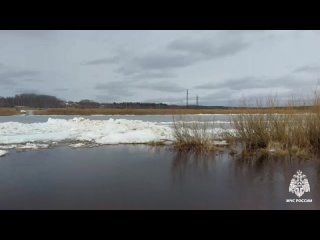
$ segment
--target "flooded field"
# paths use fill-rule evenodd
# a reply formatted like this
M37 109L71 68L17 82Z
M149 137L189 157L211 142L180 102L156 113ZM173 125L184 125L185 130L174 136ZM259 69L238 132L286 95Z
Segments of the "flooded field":
M11 117L0 117L0 138L1 144L0 173L0 209L319 209L320 203L319 185L320 181L320 159L301 160L297 159L264 157L256 158L244 158L233 156L227 146L222 151L203 154L177 152L171 145L154 147L144 144L138 144L145 140L160 139L169 130L173 120L173 116L86 116L85 119L72 116L13 116ZM310 191L303 189L303 193L299 198L296 193L289 192L289 186L293 177L300 169L309 183ZM204 121L214 121L216 128L224 124L230 129L229 115L204 115L200 117ZM68 143L70 136L74 139L94 139L97 144ZM121 144L124 138L137 144ZM306 199L310 202L287 202L287 198L291 201ZM192 121L200 116L191 116L183 119ZM44 144L51 140L58 140L59 144ZM43 141L34 145L32 141L36 139ZM113 145L108 144L115 139L119 139ZM117 128L118 132L108 135ZM15 145L18 140L21 144Z
M116 145L90 148L71 149L67 147L62 147L34 151L20 152L13 151L0 159L0 209L319 209L320 203L319 185L320 181L320 160L263 159L247 160L232 158L227 152L202 156L191 154L180 154L167 147L150 147L143 145ZM299 198L294 194L288 191L290 182L293 176L300 169L307 177L310 185L311 191L304 194L302 198L312 199L312 203L287 203L286 199Z

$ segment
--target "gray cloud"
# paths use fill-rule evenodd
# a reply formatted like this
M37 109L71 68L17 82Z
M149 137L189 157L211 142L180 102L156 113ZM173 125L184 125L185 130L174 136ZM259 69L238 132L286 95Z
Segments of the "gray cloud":
M250 89L261 88L270 87L272 83L270 82L264 81L261 79L253 77L247 77L249 78L243 77L245 78L227 80L225 83L218 84L217 87L220 88L226 88L228 87L229 89L236 90Z
M11 79L2 79L0 76L0 84L7 85L16 85L17 84L16 81L15 81Z
M0 33L2 34L6 34L23 35L34 36L34 35L38 36L39 35L45 35L53 33L55 31L41 30L1 30Z
M289 76L285 76L272 78L261 77L261 78L252 76L232 79L227 79L222 82L216 83L211 83L203 84L195 86L195 89L214 89L225 88L235 90L243 90L247 89L266 88L283 87L294 88L298 88L302 86L315 86L316 83L311 79L307 80L307 79L298 78L294 76Z
M153 54L147 56L136 58L134 61L138 68L146 70L151 69L151 70L158 69L168 69L185 67L190 65L196 61L198 57L185 54L174 54L176 55L168 54Z
M147 72L143 72L136 74L130 77L133 79L138 79L136 80L143 79L156 79L169 78L173 78L177 77L177 74L175 74L169 71L151 71Z
M32 82L39 83L43 82L43 80L34 78L24 78L19 80L22 82Z
M124 77L129 78L132 80L151 79L157 79L170 78L174 78L178 76L175 72L174 74L171 70L161 70L157 69L143 70L139 70L137 67L128 65L129 66L122 66L116 69L116 72L123 76Z
M197 85L195 89L211 91L211 93L200 97L201 101L201 104L205 104L214 103L214 105L238 105L238 103L241 98L245 98L251 101L261 98L266 98L272 96L277 96L277 98L280 102L284 102L288 100L293 96L299 96L303 98L314 90L317 83L314 79L299 77L288 75L277 77L254 77L252 76L240 78L229 79L216 83L209 83Z
M202 105L213 105L217 106L222 105L235 105L233 104L234 98L234 96L236 92L234 90L226 89L219 89L213 93L202 96L200 96L199 100L199 104Z
M65 88L55 88L54 91L58 91L62 92L69 91L69 89Z
M126 83L125 82L117 81L112 81L114 82L100 83L95 86L96 91L97 90L102 90L111 89L124 88L126 87Z
M44 92L37 90L39 89L29 88L19 88L15 89L16 94L45 94Z
M264 34L268 32L268 30L225 30L225 33L232 35L236 34L239 35L255 34L254 35L260 34Z
M126 82L122 81L115 82L101 83L100 83L95 86L95 90L99 90L100 94L98 95L96 96L103 96L108 97L112 96L113 99L119 99L119 97L127 97L132 96L135 94L133 92L129 90L129 87ZM106 95L102 95L101 92L104 91Z
M308 73L320 73L320 66L311 65L308 65L301 67L294 70L293 73L305 73L303 72Z
M102 58L89 61L85 62L84 65L99 65L110 64L114 64L119 62L119 57L113 57L109 58Z
M132 59L128 60L117 68L115 72L119 74L123 77L134 79L158 79L178 77L174 71L175 69L189 66L190 65L195 62L195 59L185 54L159 53L150 53L143 56L135 57Z
M12 86L20 84L21 81L25 81L29 82L33 79L29 79L28 77L32 77L38 74L38 72L37 71L25 70L17 70L15 71L10 71L0 72L0 84L4 85L8 85Z
M0 32L0 36L2 35L15 36L21 38L37 39L38 40L43 39L47 39L45 40L51 39L56 36L57 31L49 30L1 30Z
M167 82L161 81L163 82L146 82L138 84L135 85L135 87L144 89L148 89L156 91L169 92L181 92L185 91L185 88L182 87L175 83L169 82L165 81Z
M306 93L316 85L320 71L318 62L320 53L319 32L305 31L224 30L220 31L61 31L0 31L0 96L14 95L18 87L21 91L30 90L47 91L67 100L75 101L87 98L92 99L101 97L104 101L144 101L151 98L184 104L186 88L190 89L192 100L196 94L200 96L200 103L219 105L242 96L251 96L278 93L283 96L293 93L298 95ZM291 66L301 66L295 70Z
M179 39L172 42L167 46L167 51L159 53L149 53L149 55L141 56L133 59L129 68L122 68L126 70L125 74L135 73L141 71L159 70L163 71L186 67L201 61L205 61L209 60L233 55L249 46L249 44L245 42L241 41L234 41L225 43L215 44L211 41L207 40L197 41L188 41ZM131 71L127 70L130 69Z
M131 93L130 90L139 89L147 89L155 91L168 92L181 92L185 90L186 89L182 87L175 83L170 82L166 81L157 82L143 81L145 82L133 81L112 81L114 82L96 84L95 88L96 90L103 91L107 90L113 93L119 94L123 92L127 95Z
M90 65L105 64L116 63L120 65L116 68L116 72L124 76L136 79L143 78L170 78L178 76L173 71L176 69L187 67L202 61L206 61L234 55L235 54L249 47L250 43L245 41L242 39L235 39L231 41L216 41L210 38L210 39L191 40L177 39L167 44L164 49L156 51L149 51L139 56L128 56L128 53L120 53L112 58L106 58L90 61L85 64ZM125 60L120 64L119 59Z
M212 83L204 83L206 84L201 84L194 87L194 89L206 89L204 90L209 89L215 88L218 86L216 84Z
M108 89L108 94L114 96L120 96L125 97L134 96L134 93L131 91L125 88L110 88L112 89Z
M169 49L177 50L186 52L190 54L194 57L194 60L205 60L219 58L233 55L247 48L250 44L246 42L241 39L234 40L229 42L226 42L215 44L214 40L204 40L192 41L183 39L174 41L169 45Z
M0 73L0 79L6 79L15 78L28 77L37 75L39 73L38 71L28 70L18 70L16 71L8 71Z
M279 101L279 104L284 103L292 96L294 92L289 89L280 89L277 91L270 91L270 89L260 88L252 91L241 91L229 89L218 89L213 93L206 95L200 97L199 102L202 105L228 106L243 106L244 102L252 106L255 106L256 101L261 100L263 104L270 97L274 98Z

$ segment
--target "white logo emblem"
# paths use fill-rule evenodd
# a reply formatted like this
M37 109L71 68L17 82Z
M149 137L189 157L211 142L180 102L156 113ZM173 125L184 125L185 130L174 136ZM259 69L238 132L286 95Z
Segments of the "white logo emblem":
M310 192L310 186L308 180L304 174L299 170L298 172L297 170L297 174L294 174L289 187L289 192L294 193L300 198L305 192Z

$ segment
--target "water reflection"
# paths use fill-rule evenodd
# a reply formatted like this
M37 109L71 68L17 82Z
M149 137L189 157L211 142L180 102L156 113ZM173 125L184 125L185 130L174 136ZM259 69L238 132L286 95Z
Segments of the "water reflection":
M262 154L264 155L246 156L239 156L234 159L234 164L235 172L249 174L271 175L277 172L286 172L292 169L296 169L300 167L308 167L312 165L314 169L317 169L317 175L320 175L320 160L317 156L312 159L308 160L292 157L279 157L270 155Z
M72 149L65 147L38 151L12 152L0 161L0 209L315 209L319 208L320 198L319 186L320 180L320 162L319 158L308 160L280 158L269 156L251 157L231 156L227 148L222 152L202 154L179 152L174 151L170 146L151 147L141 145L122 145L91 148ZM286 204L286 199L294 197L288 190L290 181L297 170L301 170L307 177L312 191L303 196L314 200L311 204Z
M228 179L243 179L249 183L250 181L257 182L275 182L290 179L295 172L299 169L306 171L314 177L314 183L318 184L320 181L320 158L318 157L308 160L290 157L280 157L269 155L263 155L247 156L241 155L232 156L227 148L223 152L209 153L181 152L172 150L172 176L174 181L183 181L193 176L201 176L217 174L218 171L221 174L228 175Z
M216 153L204 153L177 151L171 150L173 151L172 166L172 175L174 180L183 180L183 178L190 174L194 175L198 175L209 174L214 167L215 166L216 158L218 157Z

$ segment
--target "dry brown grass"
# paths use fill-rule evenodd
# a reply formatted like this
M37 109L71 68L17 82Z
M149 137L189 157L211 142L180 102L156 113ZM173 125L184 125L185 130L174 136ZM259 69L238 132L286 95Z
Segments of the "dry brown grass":
M34 113L36 115L94 115L98 114L105 115L176 115L199 114L240 114L244 112L250 114L254 114L263 113L267 110L263 109L247 109L241 108L219 109L127 109L105 108L90 108L85 109L77 108L53 108L51 109L39 110L35 110ZM289 111L288 109L284 108L277 108L268 110L275 113L285 113ZM299 113L305 110L297 107L296 109L290 109L291 112Z
M15 108L0 108L0 116L10 116L19 114L19 112L17 112Z
M312 153L320 152L320 100L319 95L316 94L311 108L306 109L298 114L292 104L288 104L286 113L279 114L275 114L273 110L277 108L276 101L272 99L267 102L267 109L264 110L264 114L252 115L248 114L245 112L231 117L232 126L236 129L236 134L235 138L243 144L245 151L252 152L263 149L273 154L305 157Z
M174 146L176 150L186 152L199 152L197 153L214 151L217 149L214 145L214 141L215 137L212 131L213 125L208 122L203 122L199 120L197 121L187 122L182 120L178 121L174 121L173 126Z

